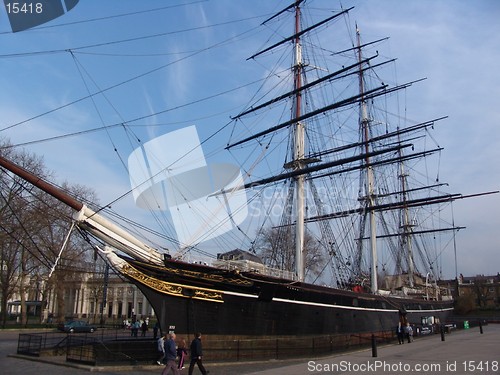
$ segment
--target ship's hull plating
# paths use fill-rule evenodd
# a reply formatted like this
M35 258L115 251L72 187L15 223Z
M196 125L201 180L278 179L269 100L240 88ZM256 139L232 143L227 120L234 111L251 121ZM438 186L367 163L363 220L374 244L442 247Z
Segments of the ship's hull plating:
M393 331L403 312L411 323L419 323L422 316L439 316L443 322L452 310L452 301L428 301L377 296L363 293L358 293L271 278L253 274L223 271L214 268L172 261L161 267L130 261L130 267L124 270L124 275L139 287L153 307L163 329L175 326L175 331L190 334L200 331L206 334L239 337L259 337L297 335L318 335L369 332Z

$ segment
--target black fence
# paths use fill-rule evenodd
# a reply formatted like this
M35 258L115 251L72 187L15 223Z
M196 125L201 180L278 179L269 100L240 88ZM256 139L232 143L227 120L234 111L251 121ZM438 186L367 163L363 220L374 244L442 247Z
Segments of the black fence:
M234 340L210 340L205 336L203 345L204 357L206 361L246 361L295 358L302 358L317 355L323 355L345 351L357 347L367 347L371 345L372 332L352 334L341 334L317 336L294 336L262 338L258 339ZM392 341L396 337L392 331L390 332L379 332L375 334L377 342L382 343L387 343Z
M354 347L371 346L372 333L359 334L331 335L308 337L280 337L253 339L223 340L219 339L212 339L206 335L204 339L204 357L207 362L244 361L274 359L297 358L326 354L348 350ZM73 335L68 338L68 348L66 357L68 361L94 365L131 364L153 364L157 359L156 342L150 338L125 339L110 341L101 341L91 336L81 336ZM375 336L378 343L391 342L394 338L393 332L380 332Z
M65 353L67 345L67 335L63 335L50 332L45 332L43 333L19 334L17 353L31 356L54 355L60 355Z
M128 330L111 330L107 329L86 334L78 333L70 334L51 332L19 335L18 353L34 356L66 355L67 361L91 365L142 364L154 364L157 359L157 344L153 337L131 337ZM313 336L274 337L254 339L230 339L204 337L204 360L211 362L264 360L271 359L297 358L343 351L353 347L366 346L370 345L372 333L356 334ZM388 342L394 339L394 332L378 332L377 337L377 342ZM179 340L183 338L188 342L190 338L178 336Z
M264 360L269 359L301 358L309 356L326 354L348 350L354 347L370 346L372 333L352 335L328 335L317 337L286 337L238 340L211 340L206 335L204 341L204 355L205 361L211 362ZM82 336L72 335L68 340L68 348L66 357L68 361L94 365L131 364L154 364L157 358L156 344L154 340L141 338L103 342L90 336ZM377 333L376 338L378 343L391 342L395 335L391 332Z
M94 333L82 334L69 334L54 332L35 334L19 334L18 353L37 356L46 355L67 355L65 360L90 365L135 364L154 364L157 359L157 346L156 341L152 336L142 337L130 337L130 331L121 329L100 329ZM337 353L359 347L368 347L373 344L372 333L378 344L392 342L395 338L395 332L391 330L383 332L369 332L354 334L341 334L317 336L296 336L238 339L204 336L203 343L205 361L210 362L245 361L294 358L300 358ZM462 329L479 325L480 320L472 320L466 323L463 320L451 323L448 332L452 329ZM177 340L183 339L189 343L191 338L177 334ZM480 324L487 324L482 320Z
M94 337L88 336L84 337L74 335L69 338L66 359L67 361L93 365L102 365L125 364L135 365L138 364L153 364L157 359L157 342L151 338L136 338L132 339L128 338L113 340L100 340Z
M89 338L90 341L103 342L122 340L126 339L130 337L130 331L119 329L99 329L92 333L76 333L72 334L56 331L50 331L38 333L19 334L17 353L32 356L50 356L66 354L68 348L79 344L80 341L75 338Z

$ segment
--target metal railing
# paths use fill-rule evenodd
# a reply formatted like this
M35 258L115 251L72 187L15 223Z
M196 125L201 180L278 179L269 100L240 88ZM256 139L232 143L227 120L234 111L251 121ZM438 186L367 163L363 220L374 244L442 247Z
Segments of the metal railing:
M72 336L69 340L68 348L66 356L67 361L93 365L127 364L134 365L140 363L153 363L157 358L157 346L156 342L152 337L146 338L112 340L104 341L98 338L89 336L85 337Z
M341 334L317 336L302 336L269 338L225 341L219 340L215 341L204 341L203 348L205 360L210 362L217 361L244 361L295 358L301 358L316 355L324 355L348 350L354 347L369 346L371 343L372 332L357 334ZM394 341L396 335L391 331L375 333L378 343Z
M50 332L30 334L19 334L18 353L33 356L66 354L66 361L92 365L154 363L157 358L156 341L152 336L146 337L130 337L130 332L126 330L102 330L87 334L67 334L56 332ZM204 353L207 361L237 361L275 359L280 359L325 354L342 351L354 347L368 345L372 333L364 334L344 334L317 336L271 337L267 338L227 340L204 338ZM379 332L377 335L379 342L392 340L394 336L392 332Z
M125 340L131 337L131 330L102 328L92 333L75 333L71 334L58 331L50 331L38 333L19 333L17 353L20 354L35 356L50 355L60 355L66 353L67 347L75 345L79 340L69 340L73 337L78 338L89 337L92 341L101 342L105 342L121 340Z
M61 354L61 348L63 351L67 344L67 336L56 332L44 332L42 333L20 334L19 335L17 353L20 354L35 356L41 356L45 352L50 351L52 355L57 354Z

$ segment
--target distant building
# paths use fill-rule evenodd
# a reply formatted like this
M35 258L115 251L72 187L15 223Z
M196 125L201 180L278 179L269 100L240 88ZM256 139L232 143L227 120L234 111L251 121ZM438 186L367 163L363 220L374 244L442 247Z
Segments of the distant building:
M234 250L223 253L221 253L217 254L217 259L222 260L232 260L236 261L243 260L251 261L255 263L262 264L262 262L261 258L254 254L244 250L238 249L234 249Z
M458 279L458 296L471 296L475 301L476 307L481 308L496 307L500 307L500 272L492 276L478 275L471 277L464 277L461 273Z
M467 305L471 310L478 309L483 309L500 308L500 272L496 275L488 276L483 275L467 276L460 275L457 280L442 280L438 282L440 287L449 289L451 294L455 300L468 301Z
M64 311L58 311L55 290L49 290L44 299L39 291L40 288L28 290L26 297L29 316L42 316L43 321L47 321L51 318L61 316L67 318L75 318L87 320L91 322L99 322L103 320L108 323L120 323L126 319L130 320L134 318L140 319L151 318L155 316L154 311L145 297L136 286L124 280L115 274L110 274L107 287L106 302L103 307L104 280L86 277L81 281L68 282L64 290ZM20 294L16 293L8 303L8 315L19 315L21 311ZM46 308L42 310L42 300L46 301Z

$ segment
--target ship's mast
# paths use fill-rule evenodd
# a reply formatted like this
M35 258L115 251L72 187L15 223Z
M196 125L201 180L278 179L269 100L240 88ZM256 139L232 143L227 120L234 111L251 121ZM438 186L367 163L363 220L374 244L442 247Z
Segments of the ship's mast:
M366 157L364 161L366 166L366 184L365 188L366 202L369 216L370 236L371 272L371 292L375 294L378 290L377 259L377 250L376 243L377 239L376 230L376 223L375 210L372 208L375 206L374 197L374 183L373 168L371 164L369 140L370 140L370 135L369 130L370 122L368 117L366 100L363 97L360 103L360 108L361 112L360 117L360 128L364 145ZM359 91L362 96L365 90L364 85L363 70L360 63L359 70ZM362 55L359 29L356 28L357 40L358 62L362 62Z
M295 178L296 190L296 219L295 250L296 254L295 259L295 269L296 275L299 281L304 281L304 237L305 185L305 175L299 173ZM293 69L294 77L294 89L296 92L294 98L292 119L298 119L301 115L301 110L302 94L300 89L302 85L301 74L302 76L302 54L300 40L300 7L297 3L295 7L295 20L294 61ZM300 121L294 122L294 144L293 167L297 170L303 169L304 165L305 145L304 136L305 132L304 123Z
M407 205L408 198L407 187L407 179L408 175L405 171L403 162L401 161L399 166L400 170L399 178L401 179L402 203L403 201L402 219L401 228L403 232L401 238L402 244L402 251L406 252L408 265L408 279L410 287L414 287L414 268L412 244L412 225L409 216L409 208ZM398 151L401 157L401 151Z
M43 180L37 176L5 158L0 156L0 166L6 169L50 195L73 209L74 213L73 218L80 228L89 233L108 245L134 258L145 262L154 263L159 265L163 264L163 254L143 242L123 229L92 210L82 203L61 189L50 183Z

